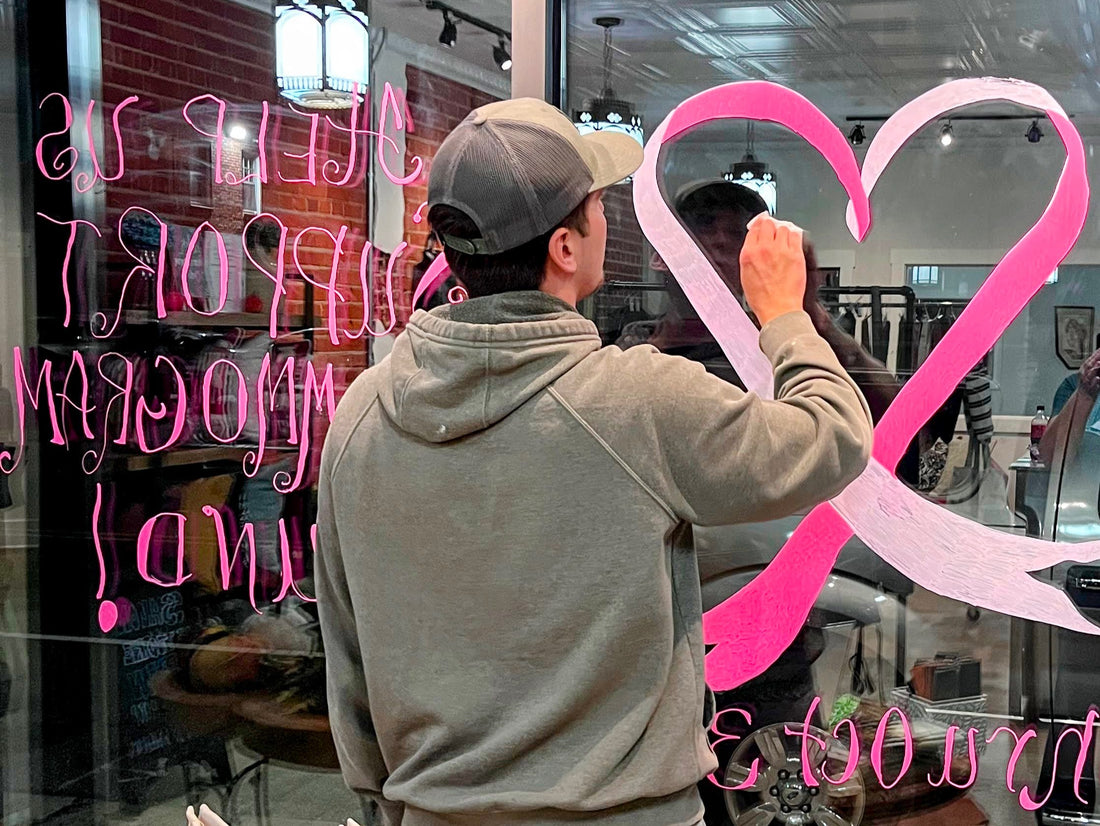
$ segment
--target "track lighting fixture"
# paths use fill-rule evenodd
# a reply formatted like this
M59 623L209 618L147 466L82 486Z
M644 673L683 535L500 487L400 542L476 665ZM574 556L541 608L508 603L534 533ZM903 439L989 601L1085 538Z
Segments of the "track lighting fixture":
M439 42L446 47L451 48L455 46L457 39L457 28L447 9L443 9L444 25L439 38Z

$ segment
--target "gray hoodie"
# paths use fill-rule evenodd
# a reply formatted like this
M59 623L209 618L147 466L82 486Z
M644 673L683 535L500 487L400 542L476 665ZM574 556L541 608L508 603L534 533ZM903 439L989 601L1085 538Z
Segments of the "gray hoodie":
M691 826L703 817L696 783L717 767L702 726L704 686L699 577L689 527L779 518L833 496L866 467L872 427L865 401L803 312L782 316L762 329L760 345L775 367L776 401L764 401L708 374L701 365L645 347L603 349L595 326L562 301L538 292L519 291L415 313L387 358L357 378L340 403L324 447L319 491L317 587L328 669L330 718L346 782L381 803L387 823L408 826L599 823L608 826Z

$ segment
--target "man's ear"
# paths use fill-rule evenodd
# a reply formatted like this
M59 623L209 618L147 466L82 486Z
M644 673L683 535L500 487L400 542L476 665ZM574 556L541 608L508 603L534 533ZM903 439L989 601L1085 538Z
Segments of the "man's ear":
M571 244L573 231L566 227L559 227L550 238L548 246L548 263L556 269L566 274L574 274L578 267L575 252Z

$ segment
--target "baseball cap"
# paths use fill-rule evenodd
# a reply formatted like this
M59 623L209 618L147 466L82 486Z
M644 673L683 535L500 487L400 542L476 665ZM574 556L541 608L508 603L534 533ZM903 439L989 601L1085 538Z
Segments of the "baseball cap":
M713 177L689 182L678 189L674 198L675 209L680 213L691 200L715 201L727 207L740 209L753 215L769 212L766 202L757 192L734 181Z
M432 163L428 189L428 206L446 205L465 212L478 228L479 238L460 238L449 235L440 238L446 246L467 254L497 254L519 246L553 229L591 193L609 186L635 173L643 160L643 150L633 138L621 133L604 131L581 135L571 121L556 107L532 97L494 102L474 110L445 138Z

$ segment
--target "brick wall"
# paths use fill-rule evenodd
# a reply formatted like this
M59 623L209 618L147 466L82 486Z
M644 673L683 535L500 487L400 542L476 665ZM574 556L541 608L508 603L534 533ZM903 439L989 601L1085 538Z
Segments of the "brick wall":
M605 260L605 273L607 280L619 280L628 281L641 280L643 269L643 253L644 237L634 211L632 185L620 184L608 188L604 195L605 214L608 222L608 239Z
M181 112L184 102L208 93L226 101L225 132L234 124L242 124L250 135L243 141L225 140L221 171L241 178L243 156L261 152L257 141L263 101L270 103L267 146L268 182L262 186L260 210L277 215L289 229L288 248L299 230L318 226L336 234L342 224L348 227L338 272L338 288L350 303L341 305L336 319L341 330L359 330L365 305L359 283L359 259L368 235L368 207L364 157L369 158L368 138L360 137L359 170L346 187L326 183L321 164L330 157L342 164L329 178L341 179L348 158L349 136L333 126L348 128L350 112L330 112L319 120L317 185L282 180L307 177L307 161L289 156L305 154L309 145L312 118L281 103L275 79L274 21L270 15L224 0L100 0L105 114L131 94L141 99L122 115L128 173L106 189L107 227L115 227L120 214L134 203L151 210L167 223L195 229L206 220L227 237L238 236L253 214L245 213L243 186L213 183L196 202L190 180L211 152L211 142L188 125ZM331 342L327 333L327 298L324 290L313 290L313 363L319 375L332 364L337 398L367 365L366 339ZM292 250L286 250L286 291L281 319L287 332L304 327L308 286L295 270ZM305 272L318 283L328 283L334 243L319 231L303 237L298 256ZM270 279L247 266L242 297L251 296L253 334L265 335L273 290ZM115 296L133 262L116 249L107 255L108 294ZM208 103L190 111L202 131L216 133L216 105ZM327 419L314 417L313 444L319 448L327 432ZM314 477L320 454L313 452ZM178 292L178 274L171 291Z
M242 152L256 154L262 100L271 103L267 147L269 182L262 186L261 209L278 215L289 227L291 241L298 230L314 225L336 233L342 223L349 227L339 272L339 288L354 301L338 313L341 326L358 329L362 308L358 279L358 258L367 237L367 188L362 172L345 188L326 183L318 168L318 185L289 183L279 179L306 177L306 161L286 156L306 152L311 124L309 117L280 104L275 79L274 23L271 16L225 0L146 0L139 6L126 0L100 0L105 112L132 94L141 99L122 115L128 173L107 187L108 226L113 226L122 211L134 203L153 211L167 223L193 228L207 220L225 236L238 235L251 215L243 212L243 187L212 183L208 198L192 199L191 178L212 143L192 129L182 117L181 106L198 95L211 94L227 101L226 128L239 122L251 136L243 142L226 140L222 161L223 173L241 174ZM366 366L366 349L363 340L332 345L322 329L313 334L318 369L332 361L340 391ZM315 280L327 283L333 243L316 231L303 238L299 256L304 269ZM299 326L305 310L306 284L295 272L289 251L285 314L288 328ZM320 159L347 159L348 137L321 118L318 143ZM272 283L255 271L246 281L245 290L263 301L264 310L256 314L257 326L262 328L272 294ZM190 110L199 127L213 133L216 109L211 103ZM313 313L320 327L328 314L324 291L315 290ZM117 283L117 269L128 261L116 252L107 265ZM347 126L349 114L328 113L337 126Z

